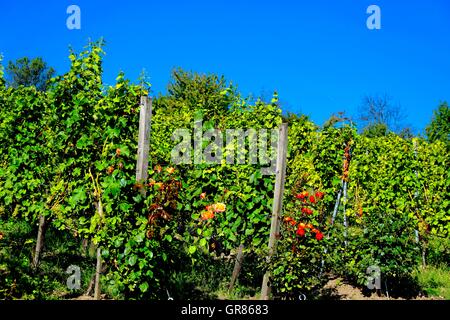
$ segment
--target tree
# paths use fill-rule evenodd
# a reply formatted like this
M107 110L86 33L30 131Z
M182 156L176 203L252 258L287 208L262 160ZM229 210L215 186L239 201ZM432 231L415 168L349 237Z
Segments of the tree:
M433 142L437 140L440 140L448 144L450 140L450 110L447 102L443 102L435 111L431 122L426 128L427 137L430 142Z
M339 111L336 116L334 113L328 120L327 119L323 125L323 128L324 130L334 126L339 123L342 124L347 122L353 125L352 119L349 117L345 116L345 112Z
M366 137L371 138L386 136L388 133L388 128L386 124L382 123L373 123L375 124L370 124L366 126L363 130L362 135Z
M27 57L23 57L15 61L9 61L8 65L6 69L7 77L7 84L12 87L17 87L21 85L26 86L34 86L40 91L45 91L47 87L48 81L54 75L55 71L52 67L48 67L47 63L43 59L39 57L31 60Z
M359 108L358 113L358 120L364 124L363 131L363 135L378 136L384 136L390 131L399 131L401 122L405 117L405 116L401 108L392 104L392 98L385 94L382 96L377 95L375 96L365 96L362 103Z
M402 138L406 140L414 138L415 135L414 134L413 128L409 127L405 127L400 131L398 135Z
M2 64L1 63L3 60L3 56L0 54L0 86L4 85L4 69Z
M227 83L225 77L212 74L202 74L187 72L179 68L173 71L172 76L172 81L168 87L169 98L184 102L187 106L193 110L201 110L206 118L216 119L222 117L236 97L237 93L231 83Z

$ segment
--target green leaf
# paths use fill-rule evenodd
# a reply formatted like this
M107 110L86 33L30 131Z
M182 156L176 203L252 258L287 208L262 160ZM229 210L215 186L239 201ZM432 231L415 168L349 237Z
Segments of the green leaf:
M146 282L143 283L139 285L139 290L140 288L141 292L145 293L148 289L149 288L149 284Z
M134 266L136 264L137 260L137 256L133 254L133 255L130 256L127 261L130 266Z
M145 237L143 233L140 233L136 235L135 238L134 238L137 243L141 243L144 239Z
M107 258L109 257L109 253L110 254L108 249L103 249L102 252L102 257Z
M188 250L190 254L194 254L196 252L197 248L196 246L190 246Z

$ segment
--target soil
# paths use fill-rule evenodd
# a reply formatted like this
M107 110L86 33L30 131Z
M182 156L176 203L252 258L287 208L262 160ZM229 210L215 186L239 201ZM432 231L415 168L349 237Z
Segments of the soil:
M320 292L320 299L327 300L398 300L443 300L443 297L429 297L421 293L414 297L388 297L383 293L379 291L365 292L362 288L356 287L346 282L341 277L330 277L330 279ZM92 296L82 295L71 300L95 300ZM223 300L227 299L227 297L223 295L219 295L216 299ZM255 300L258 298L256 297L246 297L243 299ZM101 295L101 300L106 300L106 295Z
M95 300L93 296L84 295L80 295L82 296L79 296L75 298L71 299L72 300ZM105 294L103 294L100 296L100 300L107 300Z
M424 295L419 293L416 297L407 298L403 297L388 297L384 294L380 292L373 291L369 294L364 292L361 288L355 287L350 284L345 282L342 278L337 277L335 278L331 278L321 291L322 299L341 300L408 300L439 300L444 299L439 297L428 297Z

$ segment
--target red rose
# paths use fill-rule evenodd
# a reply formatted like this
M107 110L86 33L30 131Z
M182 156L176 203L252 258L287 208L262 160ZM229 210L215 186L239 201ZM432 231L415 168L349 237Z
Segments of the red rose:
M201 219L203 220L207 220L215 218L214 217L214 212L210 211L204 211L201 215Z
M284 220L285 222L289 222L293 220L292 219L291 217L285 217Z
M317 241L318 239L319 241L323 239L323 234L321 232L317 232L315 238L316 236Z
M316 200L314 196L312 194L309 198L310 202L312 203L316 203Z
M305 235L305 230L302 228L298 228L296 234L302 237Z
M315 194L316 198L321 199L323 198L324 194L325 193L320 192L316 192Z

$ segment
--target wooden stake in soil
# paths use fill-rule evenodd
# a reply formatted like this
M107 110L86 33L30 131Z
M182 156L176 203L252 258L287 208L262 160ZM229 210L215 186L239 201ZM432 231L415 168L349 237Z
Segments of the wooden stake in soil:
M233 291L234 285L239 275L241 268L244 256L243 253L243 248L245 247L241 244L238 249L235 264L233 271L232 276L229 287L229 292Z
M149 154L150 134L152 111L152 99L146 96L141 96L140 113L139 129L138 142L137 160L136 173L136 182L143 182L147 180L148 176L148 158ZM145 196L145 189L141 187L141 193Z
M97 259L96 264L95 282L94 285L94 299L99 301L101 292L100 283L100 278L102 271L101 249L100 245L97 249L96 258ZM103 205L101 199L101 195L99 192L99 199L97 203L97 209L99 216L102 221L103 218Z
M276 241L279 235L280 223L283 198L286 169L287 143L288 141L288 123L283 123L279 129L279 135L277 151L276 174L273 208L271 222L271 229L269 239L267 263L270 263L271 258L276 251ZM270 275L267 271L263 279L261 294L261 300L269 300L270 288L268 284Z
M136 180L143 183L148 177L148 158L149 152L150 130L151 125L152 103L150 98L142 95L140 103L140 117L138 139L137 165L136 170ZM101 292L100 285L100 278L102 271L101 247L97 247L96 260L96 268L94 288L94 299L99 300ZM97 209L100 219L103 219L103 205L101 199L101 195L100 186L96 185L92 176L95 189L98 196L98 202L96 203ZM140 191L145 196L145 188L142 187Z
M39 219L39 223L37 240L35 250L35 254L33 258L33 262L32 266L34 270L36 270L39 263L39 261L42 249L44 244L45 230L45 226L46 222L45 217L46 216L40 215Z
M100 295L101 291L100 286L100 278L102 265L101 256L101 249L99 246L97 249L96 259L97 257L96 268L95 280L94 289L94 299L96 300L100 300Z

